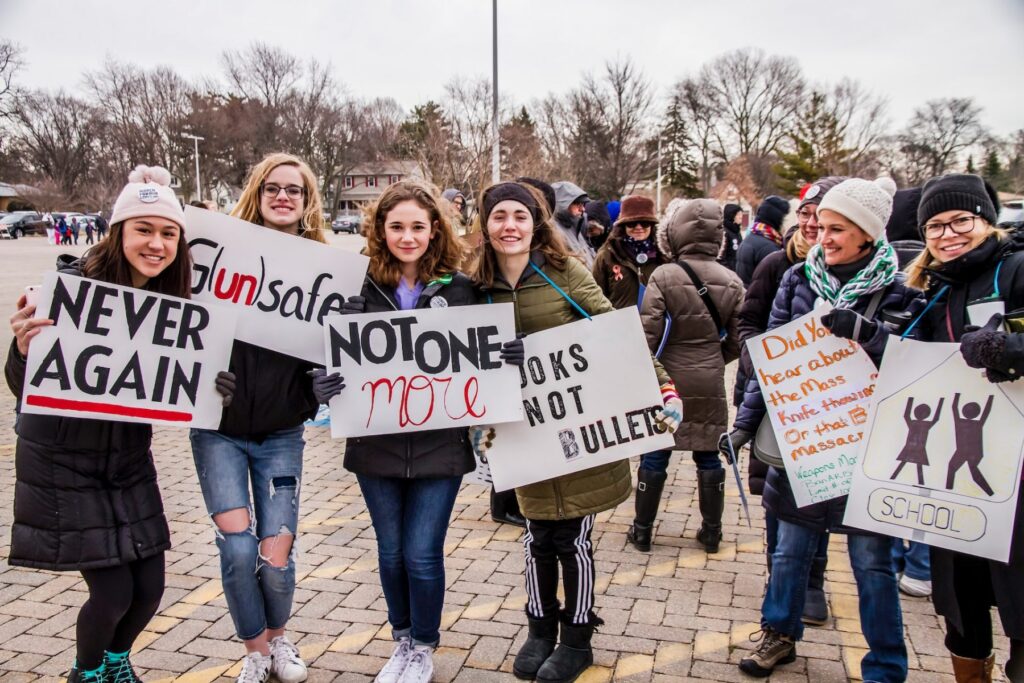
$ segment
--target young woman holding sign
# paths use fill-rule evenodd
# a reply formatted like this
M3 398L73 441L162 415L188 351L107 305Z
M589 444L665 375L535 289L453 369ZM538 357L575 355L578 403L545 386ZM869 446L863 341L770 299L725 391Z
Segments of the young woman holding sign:
M591 534L596 513L613 508L629 497L632 487L628 461L622 460L515 489L526 524L525 538L528 638L516 656L513 671L517 677L530 680L567 682L575 680L593 661L591 639L595 626L603 623L593 611L595 573ZM540 193L521 183L505 182L487 188L479 201L486 242L474 277L488 301L514 303L518 331L529 334L574 321L614 310L584 265L569 255ZM657 419L674 432L682 417L682 404L671 381L658 362L654 361L666 406ZM557 595L560 562L567 606L561 611ZM492 443L477 429L473 441L483 451Z
M263 683L272 672L283 683L297 683L307 678L306 667L297 649L285 635L295 588L295 538L297 531L304 445L303 422L316 414L317 403L312 392L311 363L235 340L229 368L238 376L238 394L216 430L192 430L191 437L194 459L207 510L213 520L220 557L223 588L238 637L244 642L247 653L238 679L239 683ZM299 239L324 242L322 209L315 176L306 164L290 154L269 154L251 170L233 216Z
M930 304L921 323L930 341L960 342L962 355L969 366L984 369L990 383L1017 381L1024 373L1024 236L996 229L998 202L996 192L977 175L954 174L931 179L923 187L917 218L927 248L908 267L909 283L926 290ZM994 662L990 607L997 606L1005 634L1011 639L1010 658L1004 669L1009 681L1024 682L1024 496L1019 495L1008 564L935 547L931 549L933 599L937 612L945 618L947 635L944 643L951 654L956 681L991 681Z
M171 547L151 450L152 428L146 424L19 413L17 423L15 504L9 564L40 569L81 572L90 594L78 613L76 634L77 659L67 679L72 683L90 681L136 682L128 655L133 643L157 610L164 588L164 552ZM169 184L171 175L163 168L139 166L132 174L113 207L110 238L89 250L82 259L61 268L60 272L188 299L192 264L183 236L184 214ZM21 397L31 339L53 321L35 316L35 307L22 296L10 321L14 338L5 367L6 382L15 396ZM216 384L228 403L232 394L232 377L222 372Z
M904 315L917 313L925 307L921 293L906 286L897 271L896 253L884 238L884 228L892 210L893 182L887 177L874 182L854 178L845 180L827 191L818 208L819 235L805 262L787 270L773 304L768 326L769 331L811 312L819 300L831 303L835 309L820 320L835 336L858 342L877 366L889 336L910 322ZM798 508L785 470L770 468L762 502L779 520L778 535L767 592L762 603L762 626L756 651L741 661L740 670L760 678L770 675L776 665L793 662L803 631L802 617L812 563L822 534L829 531L846 533L860 604L861 624L870 649L861 662L863 679L886 683L906 680L907 661L896 576L891 561L892 539L842 526L846 496ZM730 439L735 450L752 438L766 410L757 379L750 379Z
M445 588L443 545L462 477L476 467L465 427L351 438L347 440L343 466L356 475L377 536L380 577L396 649L376 678L376 683L428 683L433 673L432 654L438 643ZM388 186L367 213L366 252L371 261L361 296L348 299L342 313L380 312L471 305L476 303L476 292L469 278L457 270L463 249L451 226L450 212L442 206L437 190L419 181L406 180ZM339 373L317 372L313 385L318 401L326 403L345 388ZM504 344L501 358L518 365L523 360L521 339Z

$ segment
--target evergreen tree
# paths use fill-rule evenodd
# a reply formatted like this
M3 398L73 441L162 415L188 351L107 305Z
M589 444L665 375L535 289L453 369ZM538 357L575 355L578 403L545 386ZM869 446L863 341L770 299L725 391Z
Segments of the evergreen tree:
M976 174L977 172L973 159L973 155L968 155L967 163L965 168L965 172L969 174Z
M824 176L843 174L851 151L845 147L840 122L834 110L834 105L826 94L813 91L804 109L800 112L794 129L790 136L791 149L778 152L779 160L774 169L779 178L779 190L796 195L802 186Z
M665 113L665 122L661 132L662 148L662 165L663 181L667 186L688 197L701 197L697 165L692 153L693 143L688 133L687 126L679 96L674 94Z
M981 174L990 184L998 190L1007 191L1006 184L1005 172L997 150L995 146L987 151L984 165L982 169Z

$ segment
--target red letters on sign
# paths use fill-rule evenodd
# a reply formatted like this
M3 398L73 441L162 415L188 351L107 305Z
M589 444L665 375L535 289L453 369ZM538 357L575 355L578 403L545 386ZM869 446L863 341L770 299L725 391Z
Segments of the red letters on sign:
M453 377L429 377L425 375L416 375L409 377L403 375L393 379L386 378L365 382L362 387L362 391L371 390L371 401L366 426L371 424L376 404L377 392L380 387L385 387L387 391L387 401L389 405L394 403L396 388L398 392L398 421L399 427L424 425L433 416L435 405L436 385L440 384L444 386L441 398L441 405L446 415L453 420L459 420L469 415L477 419L486 415L486 407L482 405L477 413L477 402L479 391L477 378L473 375L466 380L463 387L461 404L457 402L454 407L466 409L459 415L453 414L449 408L449 400L448 391L453 381ZM423 397L429 400L423 415L414 417L409 414L410 397L415 392L430 392Z

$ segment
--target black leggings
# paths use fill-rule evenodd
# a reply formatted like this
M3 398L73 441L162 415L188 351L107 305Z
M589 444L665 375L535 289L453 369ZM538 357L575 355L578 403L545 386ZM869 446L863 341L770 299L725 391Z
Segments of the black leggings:
M77 622L77 655L79 668L87 670L98 668L103 663L105 651L120 653L128 650L156 612L163 594L165 570L164 552L147 558L121 566L80 571L89 589L89 597L80 610Z

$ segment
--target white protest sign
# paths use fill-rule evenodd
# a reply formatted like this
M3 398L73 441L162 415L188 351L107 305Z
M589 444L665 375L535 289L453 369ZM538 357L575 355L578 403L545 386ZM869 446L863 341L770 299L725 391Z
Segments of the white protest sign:
M821 317L832 308L826 304L795 320L746 341L797 505L801 507L847 494L865 426L877 371L869 356L856 342L836 337L821 323Z
M366 257L313 241L251 224L233 217L193 207L185 207L188 240L193 261L192 294L194 300L228 304L238 311L238 339L265 348L319 364L324 363L323 320L327 315L340 312L344 298L360 294L369 261Z
M654 450L674 448L673 435L655 430L654 415L662 405L659 387L637 309L630 307L532 334L525 338L527 361L521 371L522 403L527 419L516 423L496 425L494 444L486 453L495 489L501 491L609 463Z
M523 419L517 367L507 365L498 357L503 342L516 338L512 304L459 306L348 315L332 315L325 319L324 335L328 372L338 372L345 378L346 388L331 401L331 436L335 438L450 428Z
M237 316L232 309L68 275L47 273L39 295L38 316L54 319L54 326L44 327L30 343L21 412L208 429L218 428L222 414L222 396L214 389L217 372L228 369Z
M1018 382L989 383L982 370L968 368L956 344L890 339L880 369L874 408L870 413L861 453L846 508L845 523L855 527L1004 562L1008 561L1024 450L1024 385Z

